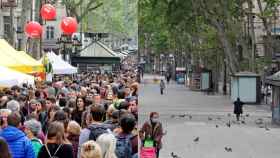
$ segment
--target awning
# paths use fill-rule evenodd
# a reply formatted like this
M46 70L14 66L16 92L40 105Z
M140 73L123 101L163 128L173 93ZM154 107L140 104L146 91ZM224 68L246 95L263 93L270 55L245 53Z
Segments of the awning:
M28 66L28 68L31 73L38 72L44 72L44 68L43 64L39 61L36 60L26 53L27 52L22 51L18 51L17 54L17 56L21 58L22 59L24 59L24 62L23 63Z
M1 45L0 48L0 66L7 67L21 72L25 72L27 71L25 65L20 61L16 58L12 56L10 56L6 53L4 52L6 52L5 47L4 49Z
M52 64L53 74L74 74L78 72L77 68L73 66L66 62L58 56L53 52L49 52L47 53L46 54L48 59L51 64ZM43 58L39 61L41 61L42 64Z
M15 85L22 86L23 83L34 86L34 77L29 75L27 75L23 73L18 72L8 68L0 66L0 87L11 87Z
M0 39L0 66L8 67L9 68L25 73L29 73L29 74L37 72L43 72L44 70L43 65L24 52L19 52L14 49L11 45L3 39Z
M279 86L280 86L280 71L278 72L277 72L274 74L265 78L265 83L270 85Z

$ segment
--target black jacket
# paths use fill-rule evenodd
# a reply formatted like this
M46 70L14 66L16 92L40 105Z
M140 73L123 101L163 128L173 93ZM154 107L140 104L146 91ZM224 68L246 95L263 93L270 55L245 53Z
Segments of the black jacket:
M60 158L74 158L73 150L72 145L68 144L64 144L59 148L61 149L58 149L59 145L60 144L49 144L47 145L50 152L51 156L53 156ZM46 146L42 146L42 147L38 154L38 158L50 158L50 156L47 151L46 148ZM57 153L54 155L55 151Z
M240 101L235 101L234 104L234 114L242 114L243 112L243 108L242 110L243 106L244 103Z

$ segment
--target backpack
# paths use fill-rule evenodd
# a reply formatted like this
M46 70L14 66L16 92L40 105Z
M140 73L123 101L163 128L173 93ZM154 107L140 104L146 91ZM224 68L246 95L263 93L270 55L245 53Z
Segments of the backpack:
M131 140L133 137L131 134L130 135L124 136L116 136L117 140L116 145L116 156L119 158L132 158L132 147Z
M110 129L104 125L98 125L94 124L96 125L91 125L87 128L90 130L89 139L90 140L94 140L95 142L98 137L99 136L104 133L108 133L108 129Z

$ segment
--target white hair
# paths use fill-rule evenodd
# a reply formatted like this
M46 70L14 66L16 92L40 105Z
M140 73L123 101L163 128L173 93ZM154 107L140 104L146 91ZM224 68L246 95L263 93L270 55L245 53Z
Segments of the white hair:
M35 119L32 119L24 122L25 127L26 127L33 133L36 138L39 133L40 132L41 132L42 127L40 122Z
M19 112L20 110L20 106L19 102L15 100L10 100L12 101L7 102L7 109L9 109L13 112Z
M100 145L102 152L103 158L117 158L116 154L115 156L116 144L116 140L115 136L111 133L105 133L101 135L97 138L96 142Z

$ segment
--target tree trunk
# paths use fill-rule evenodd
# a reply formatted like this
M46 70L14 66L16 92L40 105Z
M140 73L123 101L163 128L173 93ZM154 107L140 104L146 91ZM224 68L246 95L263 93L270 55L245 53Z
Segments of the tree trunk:
M144 39L145 37L144 46L144 53L146 65L148 65L148 68L150 68L150 55L149 57L150 53L148 51L148 47L149 37L150 37L148 33L144 33ZM152 71L150 69L146 71Z
M251 59L250 66L251 72L255 72L256 70L255 58L256 46L256 40L254 27L254 23L253 12L252 14L253 10L253 2L251 1L249 1L248 4L250 12L248 15L249 16L248 20L249 18L250 28L250 33L251 41L250 39L251 49Z
M227 60L226 61L229 66L229 69L231 73L235 73L239 71L239 66L238 61L231 45L227 37L226 38L226 33L224 28L217 20L211 19L211 20L217 31L218 37L223 47L224 52Z
M22 50L27 50L27 39L24 33L24 29L26 22L27 24L27 19L30 19L28 18L27 17L28 13L31 9L31 5L30 5L32 1L33 0L24 0L24 2L22 2L22 6L21 15L19 26L20 26L21 30L20 29L21 33L20 36L22 44L21 42L19 49Z
M273 47L273 40L271 32L271 27L268 22L267 18L261 16L260 18L262 19L266 34L266 39L264 39L264 42L266 46L266 50L265 48L266 53L265 53L268 59L270 60L272 59ZM257 0L259 9L261 14L262 16L264 12L261 0ZM271 66L269 63L268 67L270 68Z
M10 46L11 44L14 48L15 44L15 31L14 27L15 29L14 24L14 7L10 7L10 28L11 26L9 36L9 40Z

